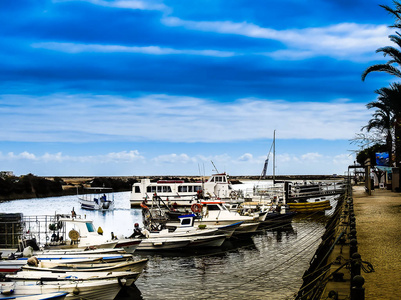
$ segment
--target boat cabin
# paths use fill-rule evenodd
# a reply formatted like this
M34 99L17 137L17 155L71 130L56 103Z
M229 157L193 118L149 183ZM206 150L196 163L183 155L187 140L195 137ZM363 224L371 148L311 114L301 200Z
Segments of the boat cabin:
M218 174L214 174L205 182L201 181L195 182L185 182L182 180L160 180L156 182L151 182L150 179L142 179L141 182L133 184L130 198L131 207L139 207L144 200L151 201L155 195L169 205L176 204L179 206L190 206L199 199L229 199L231 196L232 188L226 173L220 173Z

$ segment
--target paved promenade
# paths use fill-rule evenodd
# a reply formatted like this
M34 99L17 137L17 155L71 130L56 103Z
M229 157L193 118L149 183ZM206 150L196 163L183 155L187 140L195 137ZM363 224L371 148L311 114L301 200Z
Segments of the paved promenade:
M361 255L362 260L370 262L373 266L376 272L360 274L365 278L365 299L369 300L384 299L401 299L401 193L394 193L390 191L377 189L373 190L371 197L366 194L363 186L354 186L353 190L354 210L356 218L356 223L358 246L358 251Z

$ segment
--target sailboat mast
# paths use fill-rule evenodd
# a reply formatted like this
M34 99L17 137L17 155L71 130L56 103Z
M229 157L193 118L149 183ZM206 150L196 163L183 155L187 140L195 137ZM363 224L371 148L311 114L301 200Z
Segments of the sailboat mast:
M275 131L274 129L273 144L273 185L275 185Z

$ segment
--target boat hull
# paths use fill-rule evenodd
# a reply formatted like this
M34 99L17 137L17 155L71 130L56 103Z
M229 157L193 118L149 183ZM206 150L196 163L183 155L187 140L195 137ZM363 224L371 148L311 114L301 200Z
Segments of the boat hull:
M292 203L288 203L288 205L291 211L294 211L300 213L308 213L319 212L323 212L332 208L329 200L325 200L323 201L312 202Z
M188 246L191 241L191 239L174 239L154 238L150 238L148 239L144 239L139 246L138 245L137 251L159 251L180 249L185 247Z
M68 299L94 299L105 300L114 299L121 289L121 286L117 280L96 280L88 282L51 282L44 284L37 284L30 281L8 282L0 283L0 292L6 291L14 288L13 296L19 296L37 294L44 294L54 292L64 291L69 293L67 296Z

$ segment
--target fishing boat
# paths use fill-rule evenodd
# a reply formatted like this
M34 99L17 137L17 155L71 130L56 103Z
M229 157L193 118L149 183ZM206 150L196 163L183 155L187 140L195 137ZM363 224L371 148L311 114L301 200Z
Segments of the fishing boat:
M71 249L75 248L84 249L88 247L105 248L115 248L117 244L117 241L109 239L102 235L98 234L91 220L83 219L78 216L68 215L56 215L53 222L49 223L47 228L43 229L46 231L46 242L44 246L45 249ZM39 245L36 244L36 240L30 239L24 239L23 244L20 246L24 248L30 245L36 250L39 250Z
M21 270L22 268L26 263L25 261L9 260L0 260L0 274L16 273L17 272Z
M63 249L81 249L81 250L90 248L105 249L122 248L128 253L133 253L141 241L140 239L117 239L113 236L108 238L99 233L99 228L97 231L92 220L84 219L76 215L73 214L69 215L55 215L52 219L43 221L44 224L48 224L48 228L44 228L43 232L48 237L44 245L44 249L48 250ZM36 250L40 250L34 239L24 239L20 251L30 245Z
M84 188L86 193L82 195L77 195L82 209L91 210L96 210L109 211L114 209L114 196L112 188L102 187L93 187L89 188Z
M0 293L9 294L20 297L26 295L53 293L51 292L63 291L68 292L67 299L74 299L78 300L83 299L94 299L105 300L114 299L121 289L121 285L119 284L118 279L111 279L109 280L76 281L49 281L45 282L41 281L32 282L31 280L27 281L20 281L0 282Z
M175 250L184 248L190 244L192 240L189 238L170 237L166 238L160 237L158 238L143 238L142 241L137 249L137 251L158 251Z
M231 211L227 209L222 201L202 201L197 207L193 209L195 212L199 212L199 219L194 220L198 225L201 224L229 225L237 222L252 223L257 223L259 219L259 216L245 216L240 214L236 211ZM243 223L240 227L244 225Z
M254 233L258 229L259 223L259 216L245 216L241 215L236 211L229 211L222 201L202 201L201 204L197 204L197 208L193 207L193 210L195 213L199 213L199 218L195 219L195 223L197 226L202 225L210 226L212 225L216 225L220 226L225 225L231 225L240 222L242 222L235 230L233 234L236 235L250 234Z
M156 182L151 182L150 179L142 179L141 182L133 184L130 198L131 208L144 206L144 201L151 201L155 195L156 195L169 206L173 206L177 207L182 206L190 206L194 203L198 203L200 199L219 199L232 200L235 193L229 181L228 175L224 173L213 174L207 181L202 180L197 182L185 182L182 180L160 180Z
M57 249L45 250L33 251L32 254L33 256L40 255L51 255L70 256L74 255L81 256L86 256L90 254L93 255L98 255L100 256L114 254L126 254L127 252L122 248L91 248L81 249L76 248L72 249Z
M58 291L60 292L55 292L43 294L21 295L23 296L10 296L2 297L0 294L0 299L6 300L4 299L6 299L35 300L63 300L70 293L62 291ZM9 291L9 293L13 294L13 291ZM6 290L4 294L7 294Z
M132 259L132 260L118 262L86 263L77 263L79 264L61 262L59 263L51 263L43 261L39 261L38 266L23 265L21 270L28 271L45 271L50 272L54 271L65 272L137 272L141 273L146 265L147 265L148 259L144 259L136 260Z
M203 248L201 249L210 248L219 247L223 244L226 239L226 235L222 234L218 235L206 236L197 236L192 238L191 241L187 247L187 248L194 249L198 249Z
M327 210L333 209L331 205L330 200L318 200L316 201L309 201L294 203L287 203L290 208L290 210L299 213L310 213L323 212Z
M216 235L225 234L226 238L230 238L233 234L236 229L244 222L242 221L227 225L200 224L195 225L195 219L198 217L194 214L184 215L178 216L179 223L175 222L169 222L164 225L168 230L174 232L178 233L182 233L191 235L191 234L195 233L195 235Z
M137 280L140 274L135 272L90 272L86 273L70 272L61 273L53 272L35 272L21 271L16 274L10 275L6 275L6 279L12 281L8 282L0 282L0 292L3 294L8 291L13 291L13 295L28 295L53 292L58 291L64 291L69 293L67 298L78 299L102 299L106 300L115 298L122 286L128 286Z

